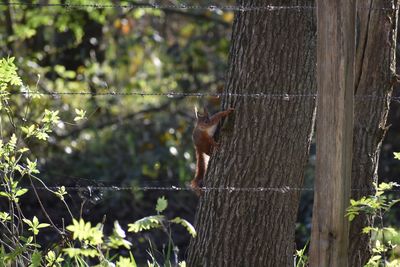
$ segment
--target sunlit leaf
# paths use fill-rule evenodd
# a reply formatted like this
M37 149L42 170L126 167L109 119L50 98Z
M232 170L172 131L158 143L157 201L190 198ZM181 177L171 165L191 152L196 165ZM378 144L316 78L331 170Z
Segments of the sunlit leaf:
M133 232L135 233L140 232L144 230L148 230L154 228L158 228L160 227L162 222L165 218L163 215L153 215L155 216L151 216L145 217L131 224L128 224L128 232Z
M172 222L184 226L192 237L196 237L197 233L195 229L192 224L191 224L186 220L179 217L177 217L170 221Z
M164 196L160 197L159 197L157 201L156 207L156 211L160 213L164 211L167 207L168 206L168 202Z

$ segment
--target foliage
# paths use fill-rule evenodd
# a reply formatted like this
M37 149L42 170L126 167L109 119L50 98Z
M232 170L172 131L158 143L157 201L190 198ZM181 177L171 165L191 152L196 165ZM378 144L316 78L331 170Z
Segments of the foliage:
M384 194L386 190L387 191L391 190L395 187L399 187L400 185L396 183L393 182L389 183L384 183L378 184L374 183L375 193L373 196L363 197L358 200L351 200L350 202L351 206L347 210L347 215L350 222L358 215L362 212L371 215L378 216L384 216L386 212L390 211L390 208L400 201L400 199L392 199L388 198L388 196ZM369 228L368 228L368 230L374 230Z
M173 91L188 93L199 92L221 92L225 75L233 13L219 10L161 9L121 8L72 8L56 6L49 7L1 5L0 10L0 58L14 55L24 85L13 85L7 93L8 110L14 114L13 123L19 127L20 134L15 137L29 148L27 159L22 159L25 167L36 165L39 178L54 191L51 195L44 190L38 192L51 218L60 225L65 215L65 201L79 222L80 216L91 222L101 222L103 214L108 214L104 227L112 229L115 219L125 226L128 222L147 216L160 194L130 190L100 190L90 189L100 186L184 186L192 178L195 158L191 138L193 123L193 105L208 105L208 109L216 109L220 102L219 98L147 97L118 95L139 91L147 93L166 93ZM178 212L181 218L193 219L197 198L190 192L167 193L171 212ZM134 242L133 255L145 261L148 234L139 234L139 242ZM35 201L25 200L26 215L30 220L36 215L41 223L46 220L36 212L40 205ZM15 129L5 116L2 131L4 136L11 136ZM189 238L185 235L177 235L176 246L187 246ZM150 238L158 247L162 246L162 235L152 234ZM46 237L58 242L57 232L46 229ZM46 93L68 92L74 95L55 95L37 96L35 92ZM51 125L44 121L52 116L59 116ZM23 195L26 199L34 197L34 192L30 190ZM208 5L205 0L193 0L193 4ZM186 229L174 227L172 232L180 233ZM102 4L116 4L108 0L96 1ZM83 0L76 0L73 4L88 3ZM67 187L85 187L75 191ZM7 67L6 73L17 71ZM84 91L94 95L79 95ZM32 177L33 181L43 187L39 181ZM29 185L29 179L21 180ZM54 195L62 201L54 201ZM69 215L66 223L72 223ZM223 4L234 4L232 0ZM44 112L47 108L48 112L46 119ZM55 0L51 4L62 3ZM94 94L112 94L98 96Z
M8 202L8 208L0 212L0 225L2 236L0 239L1 248L0 259L6 263L14 262L21 265L25 262L31 261L33 266L39 266L41 259L40 245L36 241L36 237L42 229L51 226L47 223L40 223L36 215L31 220L24 216L20 203L20 198L28 192L28 189L21 186L22 179L29 179L32 183L32 178L39 179L33 175L39 173L36 160L32 161L28 156L29 149L25 146L25 142L21 135L21 129L25 126L18 126L15 122L13 111L10 107L9 102L10 89L23 86L22 82L17 73L17 69L14 63L14 58L5 58L0 60L0 74L1 78L0 83L1 90L0 101L2 103L0 127L4 129L7 122L12 126L13 132L7 136L3 131L1 131L0 150L0 196L6 198ZM43 115L42 126L46 133L51 132L51 128L53 124L58 118L56 113L46 110ZM40 140L42 137L38 131L34 136ZM28 226L28 232L24 231L24 222Z
M0 205L0 262L5 265L32 266L87 266L96 263L100 266L136 266L136 261L131 250L132 242L128 241L125 232L117 221L114 222L114 228L112 233L107 236L104 232L104 223L93 225L82 218L76 219L65 199L68 194L64 186L52 191L36 174L40 174L37 159L31 159L32 155L27 145L32 138L45 144L51 139L54 126L61 122L58 110L52 111L44 108L36 123L29 124L23 123L19 124L8 101L11 90L24 86L17 73L17 69L14 63L14 58L0 59L0 69L2 94L0 94L0 100L4 108L0 110L1 114L0 129L8 128L5 125L10 124L10 134L1 131L0 150L0 197L5 198L9 204L4 208ZM46 211L37 192L35 182L40 184L57 199L64 204L66 214L69 214L72 224L64 228L58 227ZM185 226L191 235L195 235L194 228L187 221L180 219L167 220L165 216L160 214L167 208L167 201L164 197L157 200L156 208L159 218L159 223L168 234L168 241L169 245L173 244L170 229L166 222L177 223ZM48 223L40 221L36 215L29 219L25 214L23 205L21 200L30 190L34 191L36 199L39 203ZM47 244L43 245L39 240L46 228L56 232L62 242ZM170 265L171 249L166 255L165 262ZM118 254L120 249L128 251L129 257ZM81 118L85 117L85 111L77 110L77 115ZM151 255L152 261L151 266L158 264ZM25 185L28 181L33 189L28 189ZM148 228L140 226L137 232ZM27 122L26 116L19 121ZM135 224L146 221L146 217ZM30 88L24 88L29 92Z
M20 66L27 74L33 67L40 77L40 81L30 74L23 78L38 92L72 92L87 91L95 93L144 91L148 93L165 93L173 90L187 92L220 90L225 69L230 33L229 24L233 19L233 12L208 11L203 14L181 13L175 14L172 10L130 9L125 10L88 8L71 10L56 6L49 8L21 7L8 10L6 6L0 6L0 12L12 12L12 26L1 17L0 24L0 55L8 55L5 48L9 47L18 56ZM139 98L114 96L92 99L76 95L57 99L43 97L40 101L32 101L32 112L36 112L35 106L39 105L59 111L64 118L71 120L72 110L76 113L75 121L83 124L81 128L72 130L69 124L60 123L53 134L58 144L48 146L45 151L42 147L32 146L33 153L46 153L46 169L54 170L52 162L67 161L75 167L68 169L68 174L75 177L96 176L119 182L141 182L145 179L158 179L167 177L175 182L186 182L193 172L188 161L194 162L191 140L185 140L190 134L191 121L187 119L186 113L190 114L198 99L167 99L156 97ZM105 158L109 150L121 150L118 145L124 148L128 145L129 149ZM110 136L110 127L120 126L121 135ZM172 119L170 112L158 114L159 111L173 111L184 110ZM98 165L88 161L93 155L98 156ZM30 134L36 129L27 124L26 134ZM22 106L19 100L12 99L16 109ZM134 114L153 109L138 118ZM101 0L101 4L114 4L110 1ZM123 162L123 166L115 166L114 162ZM218 100L212 99L211 104L219 104ZM129 131L121 127L125 125L129 126ZM78 113L86 109L88 114ZM140 152L142 157L133 157ZM76 5L85 1L74 1ZM43 176L54 176L46 172ZM132 157L131 161L121 160ZM81 160L72 160L78 156ZM47 134L42 132L43 139ZM180 153L170 153L176 150Z
M306 252L308 244L308 240L306 244L302 249L298 250L296 250L295 259L296 267L304 267L308 266L308 260L309 260L307 255Z
M193 226L187 221L178 217L174 217L176 218L167 220L166 216L161 214L168 206L168 202L164 197L160 197L157 201L156 209L157 215L148 216L128 225L128 232L138 233L139 232L152 229L159 228L168 236L168 247L162 252L163 258L163 265L157 262L157 260L152 255L151 260L147 262L149 266L173 266L170 260L171 256L178 248L174 245L173 240L171 233L171 224L176 224L184 226L187 230L190 235L194 238L197 234ZM185 266L185 262L181 262L178 266ZM150 251L150 255L154 254L154 251ZM175 265L179 263L176 261ZM177 255L174 256L177 258Z
M365 266L369 267L390 266L399 266L400 262L400 254L396 252L398 244L400 246L400 231L392 227L384 226L384 218L395 205L400 202L400 199L393 198L393 197L390 193L393 189L400 186L399 184L392 182L388 183L382 183L378 184L374 183L375 192L374 195L362 197L360 200L351 200L346 215L351 222L354 218L362 213L370 215L374 218L374 225L363 228L362 233L370 235L371 239L371 257ZM400 160L399 153L395 153L395 158Z
M157 200L156 210L158 214L156 215L145 217L133 223L128 225L128 231L131 232L137 233L142 231L151 229L156 228L165 227L165 223L171 223L181 225L186 228L189 233L195 238L197 234L193 226L186 220L179 217L175 217L175 218L168 221L164 215L160 215L167 207L168 203L164 196ZM166 230L168 229L163 229Z

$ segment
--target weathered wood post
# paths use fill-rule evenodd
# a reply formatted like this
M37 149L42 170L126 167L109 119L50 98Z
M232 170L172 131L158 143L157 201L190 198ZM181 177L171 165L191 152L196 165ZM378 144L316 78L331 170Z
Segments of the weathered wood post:
M317 81L318 89L316 138L317 152L316 175L313 214L310 254L310 267L348 267L348 244L349 224L344 212L349 205L351 180L353 129L353 106L356 29L355 25L356 13L356 0L317 0Z

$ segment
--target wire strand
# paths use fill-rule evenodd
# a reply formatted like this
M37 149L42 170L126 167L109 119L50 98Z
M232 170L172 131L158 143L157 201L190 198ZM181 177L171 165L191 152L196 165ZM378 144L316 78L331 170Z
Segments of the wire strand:
M127 9L139 8L146 9L165 9L198 10L221 11L235 11L240 12L263 11L273 11L292 10L296 11L305 10L313 10L317 7L306 5L282 6L269 5L263 6L226 5L185 5L187 4L175 5L139 2L137 3L115 4L112 3L108 4L101 4L93 2L89 2L84 4L64 3L36 3L14 2L1 2L0 6L29 7L62 7L68 9L110 9L114 8ZM358 7L358 9L390 11L392 11L399 9L395 7L374 7L368 8L362 7Z
M31 95L48 96L75 96L79 95L84 96L144 96L160 96L172 98L181 97L217 97L230 96L243 97L266 98L282 98L287 100L291 98L291 97L296 98L309 97L314 98L318 95L314 94L277 94L255 93L212 93L206 92L202 93L198 92L176 92L172 91L164 93L150 93L142 91L122 92L89 92L85 91L75 92L44 92L32 91L30 92L22 91L20 92L11 92L10 95L22 95L27 96Z
M14 6L19 7L25 6L32 7L60 7L74 9L88 8L99 9L107 9L114 8L129 9L133 8L152 9L184 9L191 10L228 11L237 11L241 12L256 11L264 10L265 11L293 10L310 9L314 9L314 6L301 5L291 6L276 6L272 5L260 6L227 5L188 5L184 4L178 5L162 4L138 2L139 3L113 4L114 3L106 4L102 4L90 2L84 4L64 3L36 3L14 2L2 2L0 5Z
M124 187L118 186L64 186L65 190L70 191L90 191L88 192L97 191L193 191L192 187L170 186L128 186ZM233 192L271 192L286 193L294 191L309 191L313 192L315 188L307 187L297 187L283 186L281 187L202 187L201 190L206 192L213 191L223 192L226 191L230 193ZM57 190L62 186L48 186L48 188L44 187L36 187L37 190ZM374 192L374 189L366 189L354 188L350 191L357 191ZM400 192L400 189L392 189L386 191L390 192Z
M3 93L1 94L21 95L29 97L30 95L33 96L37 95L40 96L50 96L54 97L69 96L87 96L91 97L112 96L143 96L141 97L158 96L171 98L192 97L214 97L218 98L227 96L232 97L262 98L277 99L289 101L289 100L297 98L307 98L316 99L317 94L286 94L288 93L280 94L254 93L212 93L206 92L202 93L198 92L174 92L174 91L163 93L150 93L141 91L123 92L89 92L85 91L75 92L49 92L27 91L17 92ZM362 100L375 99L379 99L391 101L400 101L400 97L396 96L368 95L356 95L354 99Z

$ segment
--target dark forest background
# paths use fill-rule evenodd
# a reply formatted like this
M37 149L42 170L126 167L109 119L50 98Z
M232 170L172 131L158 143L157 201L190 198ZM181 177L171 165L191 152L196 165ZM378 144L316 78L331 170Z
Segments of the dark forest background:
M191 136L195 121L194 106L207 108L212 112L219 110L220 100L216 97L182 97L123 95L118 94L139 91L147 93L167 93L171 91L189 93L217 93L222 92L227 67L233 12L216 9L176 9L167 7L158 9L128 8L68 8L60 6L45 7L25 6L0 6L0 57L13 56L25 86L41 92L65 92L118 93L104 96L78 95L44 96L28 101L22 95L12 95L10 103L16 114L22 114L25 106L29 103L32 118L36 118L44 109L59 110L61 119L47 143L33 141L28 144L34 158L38 158L40 176L48 186L74 186L82 189L68 191L67 201L76 217L80 216L95 223L105 221L106 225L105 231L111 231L114 220L124 225L154 213L154 207L158 197L164 196L170 201L166 214L170 217L179 216L193 223L198 197L191 191L163 191L107 190L98 190L90 187L107 186L125 187L144 186L187 186L194 173L195 159ZM382 147L379 169L380 181L399 181L400 164L393 158L393 151L400 151L400 114L399 103L392 102L388 123L390 127ZM298 248L302 248L309 238L313 191L304 191L298 217ZM166 242L160 232L152 231L130 241L134 243L135 258L145 259L149 238L160 246ZM40 194L48 212L56 222L61 223L61 218L68 220L64 210L49 192L41 190ZM28 215L37 215L41 222L45 220L32 191L21 199ZM190 236L181 227L175 227L173 237L184 259ZM312 145L305 187L312 187L315 153ZM87 119L74 123L75 109L85 110ZM57 237L49 233L42 242L54 242ZM192 1L193 5L210 5L209 1ZM158 3L179 5L182 1L166 1ZM226 1L218 5L233 5L235 1ZM126 1L113 4L135 3ZM395 95L400 95L396 86ZM101 4L109 1L96 1Z

